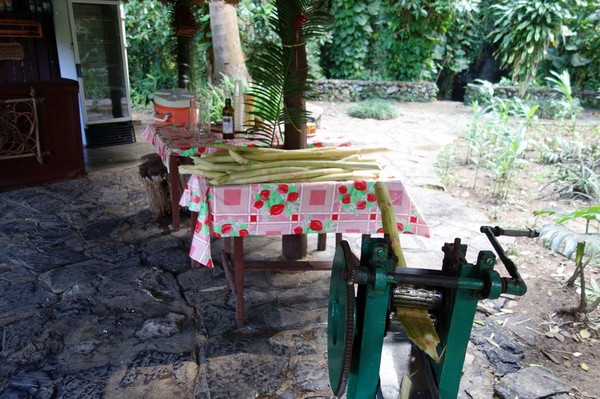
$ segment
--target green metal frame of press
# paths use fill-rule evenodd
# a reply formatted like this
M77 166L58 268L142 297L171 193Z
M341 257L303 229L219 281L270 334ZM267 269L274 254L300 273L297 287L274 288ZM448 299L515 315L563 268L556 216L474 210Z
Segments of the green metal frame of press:
M364 237L362 244L360 261L351 252L348 243L343 241L337 246L332 268L329 297L328 332L328 360L330 383L336 397L345 394L348 399L383 398L380 382L380 366L384 339L400 345L394 364L406 373L400 388L401 398L457 398L465 356L478 301L487 298L494 299L505 293L519 296L525 294L527 288L515 265L508 257L496 238L501 235L508 236L537 237L539 232L532 230L506 230L499 227L484 226L479 230L486 235L495 251L480 251L475 264L470 264L465 260L467 248L458 238L443 246L444 257L441 271L413 268L395 268L395 261L388 237L382 238ZM428 309L441 341L438 347L442 354L440 362L436 363L408 340L394 314L395 306L410 306ZM509 275L503 278L495 269L496 253Z

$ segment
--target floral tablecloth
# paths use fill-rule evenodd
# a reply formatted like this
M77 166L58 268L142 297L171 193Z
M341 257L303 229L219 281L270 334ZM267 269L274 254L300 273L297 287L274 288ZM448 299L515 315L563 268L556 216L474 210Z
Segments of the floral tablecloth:
M211 237L223 237L322 233L347 233L370 234L382 233L381 217L376 201L374 190L375 181L340 181L280 184L273 183L217 186L209 186L206 179L192 175L179 204L185 206L194 212L198 212L198 219L194 230L190 253L191 258L208 267L213 267L211 256ZM398 231L404 233L430 237L430 228L412 201L402 182L394 178L384 179L389 190L396 213Z
M203 154L210 154L219 150L210 145L214 143L223 143L222 135L220 133L208 134L192 134L184 127L178 126L155 125L151 124L145 128L142 135L149 143L153 145L160 156L164 164L169 168L169 164L168 160L170 155L190 156ZM351 146L351 142L346 138L329 136L317 133L307 138L307 147ZM238 137L232 140L226 142L235 146L259 146L263 144L258 141Z

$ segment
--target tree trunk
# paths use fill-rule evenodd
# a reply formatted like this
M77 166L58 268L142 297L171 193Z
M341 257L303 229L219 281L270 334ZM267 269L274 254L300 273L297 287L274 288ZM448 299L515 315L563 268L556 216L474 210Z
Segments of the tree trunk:
M284 149L302 149L307 148L307 142L306 123L295 125L286 123L284 133ZM306 80L308 69L305 44L303 44L293 48L294 54L293 62L291 63L289 72L291 76L304 75ZM305 93L303 92L295 96L286 96L284 100L285 106L289 108L306 109Z
M193 80L192 75L191 44L192 46L191 38L187 37L177 36L177 57L178 79L178 87L183 88L190 89L190 85Z
M209 1L210 25L212 34L212 38L214 61L214 67L212 71L211 81L217 84L222 80L221 74L233 78L240 78L249 81L249 75L245 63L244 56L242 51L235 5L221 0Z
M289 260L297 260L307 255L307 238L306 234L295 234L293 235L284 235L282 239L282 252L285 258ZM307 147L306 123L295 125L286 123L284 133L284 149L303 149ZM290 66L290 75L295 76L302 74L306 76L308 70L305 45L303 44L293 48L294 53L294 62ZM306 109L306 103L304 93L300 93L296 96L286 96L284 102L286 107Z
M194 26L194 17L188 0L176 0L174 8L173 25L176 35L176 57L177 65L178 87L183 88L190 89L193 82L193 64L192 49L193 45L191 36L182 34L183 28Z

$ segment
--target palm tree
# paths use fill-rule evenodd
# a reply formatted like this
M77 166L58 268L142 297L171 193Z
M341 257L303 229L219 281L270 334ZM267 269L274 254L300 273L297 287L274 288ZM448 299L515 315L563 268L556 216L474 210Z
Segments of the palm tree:
M307 147L306 136L306 126L307 116L305 100L306 92L311 89L306 56L306 40L324 33L324 28L329 19L328 14L323 11L323 0L276 0L276 13L270 19L270 24L282 42L267 45L251 69L252 81L249 104L257 122L249 129L250 133L272 145L275 137L281 134L280 129L282 122L284 126L283 141L285 149L298 149ZM307 235L283 235L282 240L282 251L285 258L291 260L303 257L307 252Z
M210 0L208 2L210 17L210 26L212 35L213 66L211 74L211 81L216 84L220 83L222 75L234 79L241 79L248 82L249 77L242 50L238 26L236 8L236 2L220 0Z
M323 10L323 0L275 0L275 13L269 21L272 28L280 38L280 42L266 45L251 68L252 82L250 93L250 105L258 122L249 131L256 137L272 145L278 135L283 141L285 149L306 148L306 126L307 114L305 104L306 91L310 90L311 80L308 71L306 56L306 40L324 33L324 28L330 17ZM280 130L283 123L284 133Z

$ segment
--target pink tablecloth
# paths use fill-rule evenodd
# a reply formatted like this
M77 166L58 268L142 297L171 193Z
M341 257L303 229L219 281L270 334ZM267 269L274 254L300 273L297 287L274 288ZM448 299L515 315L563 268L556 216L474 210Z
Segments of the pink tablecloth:
M209 135L205 134L191 134L185 127L179 126L147 125L142 135L149 143L153 145L160 156L164 164L169 168L168 159L170 155L190 156L204 154L210 154L219 150L210 145L214 143L223 143L222 135L219 133ZM351 141L342 137L333 137L318 133L307 138L307 147L316 147L335 146L340 147L351 146ZM259 146L264 145L261 141L250 140L239 137L226 142L235 146Z
M369 234L382 233L381 217L376 201L374 190L375 181L356 181L299 183L279 184L273 183L215 186L208 185L206 179L192 175L180 202L181 206L187 206L192 212L198 212L198 219L193 236L190 254L191 258L208 267L213 267L210 237L223 237L323 233L350 233ZM401 181L395 178L385 179L394 204L399 231L406 234L415 234L430 237L430 228L414 204Z

